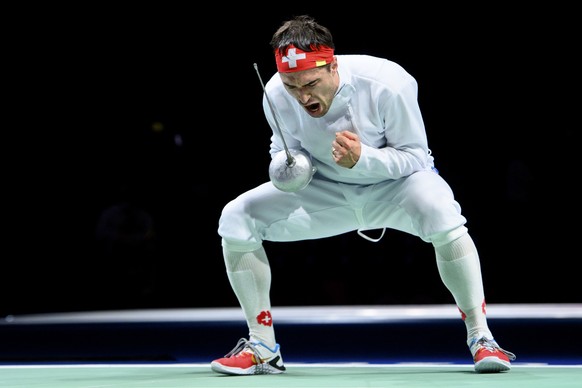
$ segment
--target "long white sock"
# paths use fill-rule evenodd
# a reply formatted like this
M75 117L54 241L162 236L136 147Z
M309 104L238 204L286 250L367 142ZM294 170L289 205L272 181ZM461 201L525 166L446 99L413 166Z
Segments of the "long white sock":
M493 338L487 324L484 291L479 258L475 244L469 234L463 234L462 236L451 242L439 246L435 245L438 271L443 282L452 295L461 313L466 326L468 340L475 336L485 336Z
M249 330L250 341L259 341L271 348L275 347L276 343L271 312L270 296L271 274L269 261L263 248L250 252L232 252L223 247L223 253L229 281L234 292L243 310Z

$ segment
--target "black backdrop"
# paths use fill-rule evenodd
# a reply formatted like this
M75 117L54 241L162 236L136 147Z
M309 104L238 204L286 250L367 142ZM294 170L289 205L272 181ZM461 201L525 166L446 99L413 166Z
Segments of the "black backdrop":
M574 140L576 89L579 68L575 67L571 10L554 8L511 12L500 7L461 9L386 6L382 9L345 9L334 4L274 10L251 6L208 6L205 12L185 7L160 6L69 10L65 18L58 9L34 10L12 34L6 128L5 225L0 315L107 309L237 306L224 271L217 224L221 209L234 196L268 179L270 131L261 111L262 90L252 63L257 63L265 81L276 71L268 40L281 22L295 14L309 13L333 31L337 54L358 53L382 56L400 63L416 78L430 144L441 174L453 187L480 252L488 303L544 303L581 302L576 265L577 195L574 186L579 175ZM273 270L272 305L453 303L438 276L431 247L415 238L390 230L379 243L367 242L354 233L325 240L266 245Z

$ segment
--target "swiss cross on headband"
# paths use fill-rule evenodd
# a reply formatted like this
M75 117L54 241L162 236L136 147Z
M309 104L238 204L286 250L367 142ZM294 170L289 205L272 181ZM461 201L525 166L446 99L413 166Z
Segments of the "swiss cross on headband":
M307 52L300 49L290 44L285 55L279 51L281 50L276 50L275 55L278 72L286 73L307 70L326 65L332 62L334 55L334 50L327 46L323 46L317 47L313 45L311 47L313 51Z

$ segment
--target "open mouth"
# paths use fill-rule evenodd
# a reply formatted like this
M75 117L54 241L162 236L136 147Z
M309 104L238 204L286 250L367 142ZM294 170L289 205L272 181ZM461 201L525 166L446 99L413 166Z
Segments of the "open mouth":
M319 103L315 103L313 104L312 104L305 106L305 109L309 112L310 112L314 113L318 111L320 107L320 105Z

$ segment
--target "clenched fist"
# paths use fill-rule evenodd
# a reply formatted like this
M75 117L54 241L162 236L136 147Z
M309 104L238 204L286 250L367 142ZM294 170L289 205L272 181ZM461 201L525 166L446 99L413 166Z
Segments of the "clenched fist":
M332 144L332 155L335 162L342 167L351 168L356 164L359 159L361 152L361 143L357 134L349 131L336 132L336 137Z

